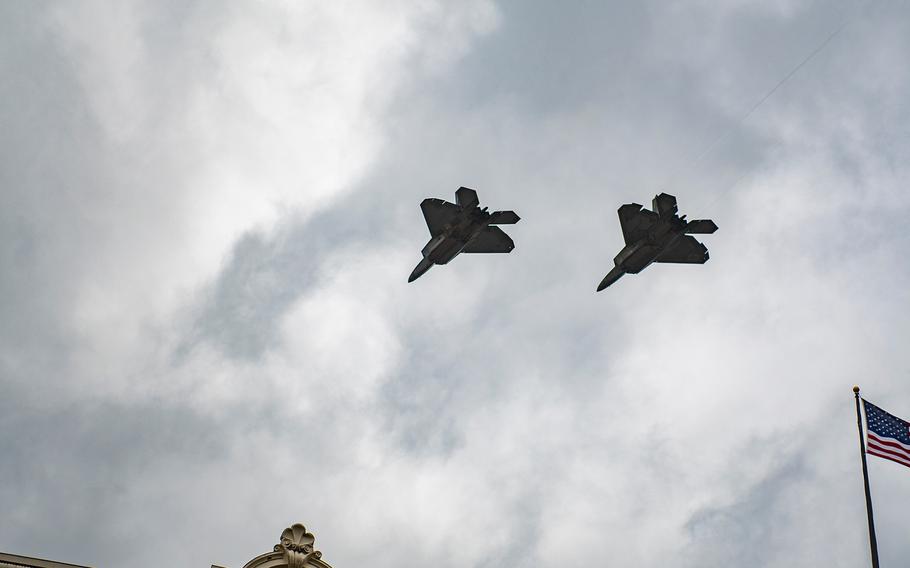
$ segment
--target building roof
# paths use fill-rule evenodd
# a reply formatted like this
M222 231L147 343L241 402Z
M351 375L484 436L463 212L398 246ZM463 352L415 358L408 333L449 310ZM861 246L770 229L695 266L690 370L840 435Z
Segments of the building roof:
M0 553L0 567L33 568L91 568L85 566L34 558L12 554Z

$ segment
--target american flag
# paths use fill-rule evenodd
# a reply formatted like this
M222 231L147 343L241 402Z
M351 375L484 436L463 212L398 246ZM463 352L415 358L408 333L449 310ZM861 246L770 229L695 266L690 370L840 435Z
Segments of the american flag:
M863 399L867 429L867 453L873 455L885 458L910 467L910 423L892 415Z

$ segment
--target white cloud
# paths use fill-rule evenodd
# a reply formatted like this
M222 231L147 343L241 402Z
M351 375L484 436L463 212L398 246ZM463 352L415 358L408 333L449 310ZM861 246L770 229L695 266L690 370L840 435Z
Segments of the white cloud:
M434 3L401 3L376 6L366 3L247 3L186 6L125 2L111 8L98 4L52 6L50 25L85 99L92 125L78 135L91 150L85 160L91 174L71 183L72 205L44 211L41 232L65 223L70 230L67 255L78 260L67 276L68 295L56 317L81 338L80 359L68 370L96 395L108 391L144 357L150 328L163 326L188 295L215 276L236 240L248 230L267 231L290 210L305 218L343 196L376 159L382 140L382 114L397 92L413 80L412 61L422 61L427 70L439 72L463 54L471 37L495 27L496 11L484 2L467 3L461 10L443 10ZM43 208L61 199L52 191L24 198ZM106 369L91 368L102 351Z
M900 379L910 277L902 221L907 212L906 73L890 69L906 50L905 23L873 11L884 33L865 35L866 23L845 29L851 50L833 45L744 125L737 117L837 21L826 7L805 2L703 6L686 15L663 4L602 4L579 13L556 4L286 3L164 5L134 2L115 7L54 5L51 22L21 40L27 72L12 91L23 112L1 108L16 134L0 138L10 156L3 190L0 290L15 300L2 308L0 426L0 447L15 458L0 466L0 477L17 480L0 493L13 512L0 547L100 565L156 566L175 560L236 566L270 547L285 522L305 521L331 564L342 565L723 565L735 558L754 566L854 564L864 558L850 387L855 381L899 410L910 406ZM654 266L597 295L592 291L622 244L614 208L664 189L679 196L682 213L718 221L706 266ZM417 204L423 196L449 197L460 184L478 188L483 204L519 212L514 254L464 256L410 284L404 283L427 237ZM58 548L34 535L65 502L96 522L79 525ZM60 84L43 100L26 86L51 82L30 59L46 63ZM879 468L882 495L903 495L900 478ZM728 129L732 134L694 166L679 167ZM897 558L903 542L883 526L883 545ZM881 514L894 519L901 499L887 499Z

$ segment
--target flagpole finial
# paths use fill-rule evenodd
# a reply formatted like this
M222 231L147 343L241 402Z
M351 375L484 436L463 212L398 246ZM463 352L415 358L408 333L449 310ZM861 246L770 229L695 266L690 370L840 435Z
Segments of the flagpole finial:
M855 394L859 394L860 390L860 388L858 385L854 385L853 387L853 391Z

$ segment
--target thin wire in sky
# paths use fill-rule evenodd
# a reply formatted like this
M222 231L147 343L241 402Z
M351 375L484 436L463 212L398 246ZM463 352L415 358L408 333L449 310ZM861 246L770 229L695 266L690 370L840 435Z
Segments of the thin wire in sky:
M692 166L696 165L721 142L731 135L735 129L739 127L778 90L786 83L803 67L820 52L843 30L848 21L844 21L820 44L783 78L772 88L741 117L734 126L730 127L722 135L717 138L693 161Z
M845 17L839 26L835 29L814 49L742 116L737 123L718 138L692 162L692 166L696 165L722 141L728 137L734 130L740 126L764 103L803 67L808 63L819 53L853 20L867 10L874 4L876 0L870 0L851 17ZM746 171L733 182L720 190L706 206L710 207L741 184L752 171Z
M666 187L676 179L683 168L693 169L722 142L732 135L754 113L806 65L823 50L836 36L840 34L851 20L846 18L831 32L810 52L741 116L738 120L710 143L707 147L685 166L679 168L671 174L662 187Z

